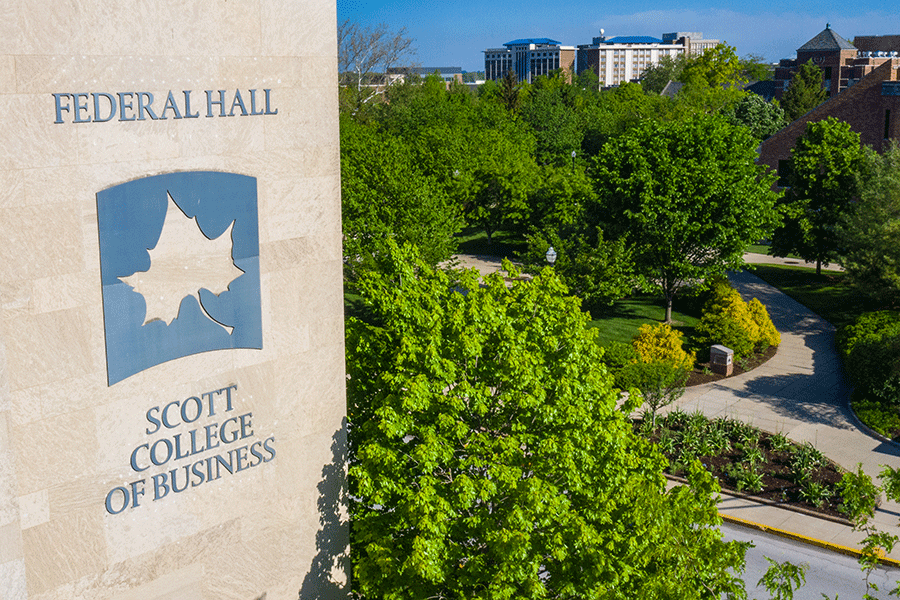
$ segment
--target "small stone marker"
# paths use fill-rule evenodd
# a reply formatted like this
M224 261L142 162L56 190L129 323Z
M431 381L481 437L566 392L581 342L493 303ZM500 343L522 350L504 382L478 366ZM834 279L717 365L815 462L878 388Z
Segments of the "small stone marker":
M711 370L716 373L728 376L732 375L733 371L733 350L722 345L716 344L711 347L710 354L710 360Z

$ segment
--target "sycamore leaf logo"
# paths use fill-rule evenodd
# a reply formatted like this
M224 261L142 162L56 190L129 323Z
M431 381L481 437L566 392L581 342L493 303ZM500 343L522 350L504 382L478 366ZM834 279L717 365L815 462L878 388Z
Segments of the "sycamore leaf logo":
M256 178L234 173L207 171L181 171L134 179L97 192L97 211L108 383L113 384L151 367L183 357L217 350L242 349L262 349L262 335L257 184Z
M207 317L224 328L231 334L234 328L215 319L202 301L200 290L205 289L217 296L228 289L229 285L244 272L235 266L232 257L232 235L233 223L217 238L210 240L202 232L195 218L188 217L167 193L168 202L164 225L157 244L149 250L151 262L150 268L120 279L144 297L147 307L144 324L157 320L170 324L178 315L182 300L188 296L194 297Z

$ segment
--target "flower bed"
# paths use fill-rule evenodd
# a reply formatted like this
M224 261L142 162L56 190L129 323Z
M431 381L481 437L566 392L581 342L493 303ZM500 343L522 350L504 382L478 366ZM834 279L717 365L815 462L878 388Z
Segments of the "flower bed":
M770 434L739 421L722 418L711 420L699 413L686 413L676 409L665 416L657 417L655 428L649 416L635 422L635 430L643 436L655 442L670 462L669 473L679 476L693 459L697 459L717 478L723 490L736 491L776 503L813 511L833 517L845 518L839 509L842 501L840 491L843 474L839 467L827 459L810 444L796 444L779 434Z

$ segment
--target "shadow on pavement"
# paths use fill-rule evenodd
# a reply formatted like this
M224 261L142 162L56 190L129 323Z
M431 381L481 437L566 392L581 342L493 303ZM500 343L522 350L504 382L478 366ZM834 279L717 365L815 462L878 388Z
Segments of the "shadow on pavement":
M780 349L774 360L776 368L782 367L796 372L771 375L762 375L749 380L735 393L742 397L753 396L755 401L766 404L779 415L803 422L827 425L844 430L857 430L847 403L852 389L846 379L834 342L834 327L794 300L788 297L747 271L729 274L730 281L746 300L755 297L765 304L776 327L782 334L793 338ZM801 349L797 348L797 340L802 341ZM807 364L810 352L813 364ZM790 342L794 344L792 353Z

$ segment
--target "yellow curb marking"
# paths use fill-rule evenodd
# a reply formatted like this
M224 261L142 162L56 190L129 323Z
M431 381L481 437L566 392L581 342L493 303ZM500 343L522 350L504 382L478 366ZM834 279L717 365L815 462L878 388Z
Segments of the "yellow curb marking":
M725 521L755 529L782 537L805 543L838 553L851 556L858 558L861 554L860 550L820 540L799 534L773 527L764 525L719 512L720 516ZM900 567L900 561L884 556L879 559L883 565L895 567Z

